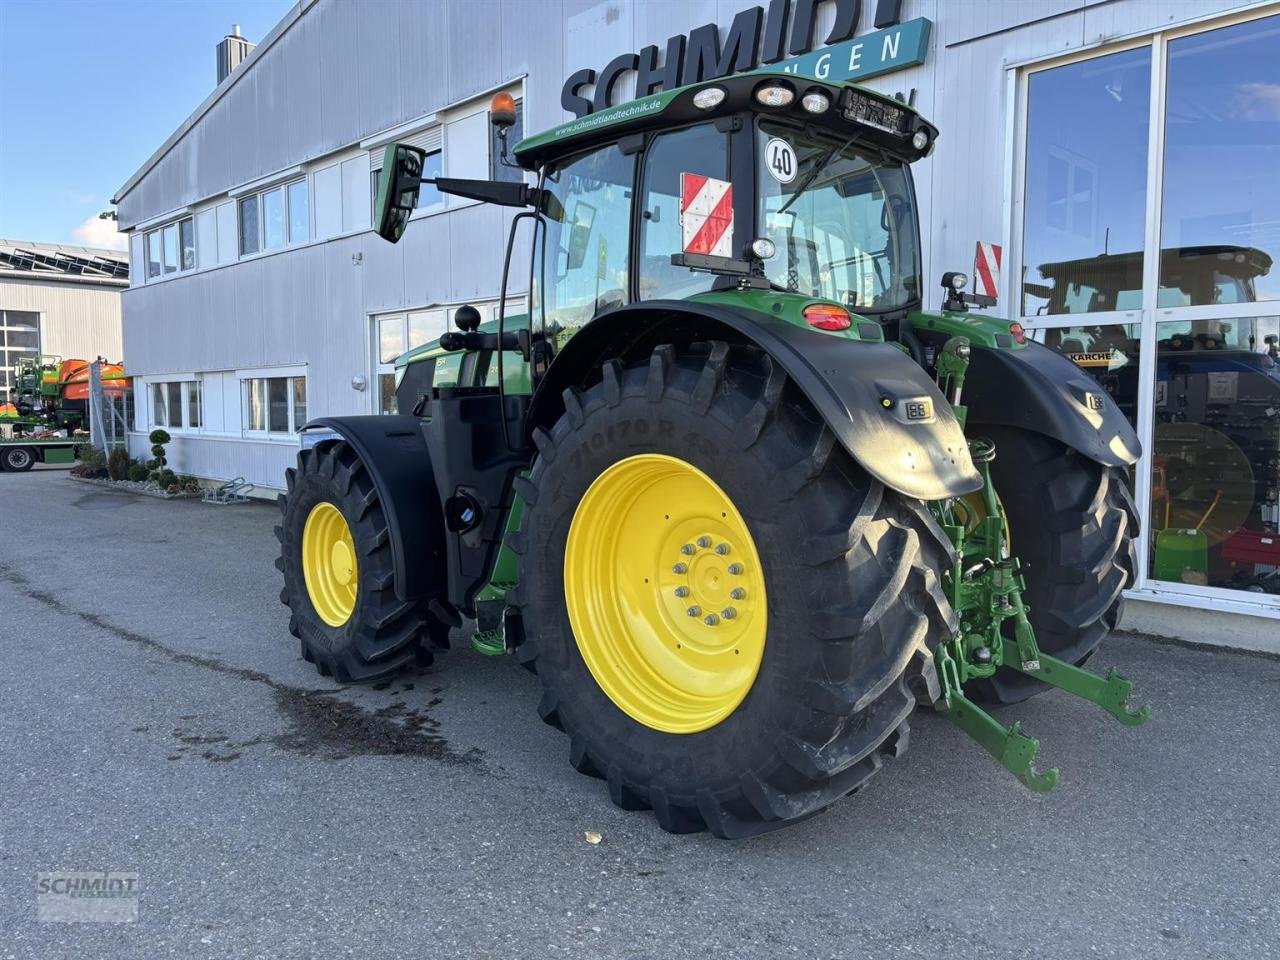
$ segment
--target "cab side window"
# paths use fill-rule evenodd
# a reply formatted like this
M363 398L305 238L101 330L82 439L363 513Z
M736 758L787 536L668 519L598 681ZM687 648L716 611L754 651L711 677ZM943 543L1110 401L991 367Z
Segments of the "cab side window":
M642 199L638 268L640 299L682 298L711 289L716 277L710 274L671 264L671 256L683 252L680 207L682 174L688 173L723 181L729 180L729 135L718 131L710 123L658 135L652 140L646 153Z
M546 176L543 209L546 224L545 235L539 230L534 254L533 317L535 328L560 329L580 327L599 312L628 302L630 219L635 160L613 145L568 161Z

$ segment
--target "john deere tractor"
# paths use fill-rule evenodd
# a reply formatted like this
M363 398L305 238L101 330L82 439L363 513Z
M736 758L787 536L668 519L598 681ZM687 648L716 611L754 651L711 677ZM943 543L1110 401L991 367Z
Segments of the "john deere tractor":
M515 176L497 180L434 179L441 192L514 209L501 290L528 290L528 311L484 323L472 307L457 310L456 328L396 361L398 415L314 420L281 499L282 597L305 658L341 682L372 680L427 660L466 619L482 652L512 654L539 677L541 718L566 733L572 766L605 782L615 805L652 811L664 830L746 837L808 817L854 791L907 746L909 717L919 705L941 711L1035 791L1053 788L1059 772L1034 768L1038 744L985 710L1058 686L1135 725L1150 712L1129 707L1130 683L1080 669L1115 623L1134 568L1135 513L1126 475L1140 453L1136 435L1110 398L1068 360L1026 338L1020 326L970 311L961 274L944 274L945 308L925 313L911 164L932 151L938 131L906 105L855 86L763 71L665 91L570 122L514 146ZM377 203L379 234L397 242L415 208L424 160L418 148L389 145ZM514 123L514 102L500 94L490 114L501 135Z

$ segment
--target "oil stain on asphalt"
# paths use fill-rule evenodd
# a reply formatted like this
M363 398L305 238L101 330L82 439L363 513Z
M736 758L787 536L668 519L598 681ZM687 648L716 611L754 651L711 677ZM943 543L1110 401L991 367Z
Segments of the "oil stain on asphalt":
M167 758L173 760L192 755L199 746L202 759L217 763L239 759L240 750L264 744L322 759L339 760L358 755L388 755L418 757L454 766L484 767L482 752L473 748L464 752L456 751L439 732L439 723L428 712L441 701L433 699L424 708L410 709L400 702L372 712L336 696L341 689L303 689L282 684L262 672L233 666L211 657L176 651L152 638L114 623L99 614L70 608L60 598L33 585L25 575L0 562L0 579L57 613L76 618L119 639L178 664L202 668L270 689L276 708L289 725L283 734L237 742L219 733L199 733L182 726L173 730L173 736L181 744Z

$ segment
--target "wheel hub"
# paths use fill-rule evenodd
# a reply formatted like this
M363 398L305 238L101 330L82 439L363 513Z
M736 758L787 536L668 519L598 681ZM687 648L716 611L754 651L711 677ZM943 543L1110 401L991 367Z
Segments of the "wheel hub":
M332 502L322 501L314 506L308 515L303 530L301 556L305 584L313 607L322 620L330 626L339 627L346 623L354 612L358 589L358 568L354 542L349 525L340 510Z
M665 732L692 733L714 726L734 711L753 685L763 655L767 618L763 572L750 532L731 499L708 475L682 459L647 453L625 459L606 469L588 489L575 513L566 545L565 564L566 602L577 645L594 679L613 703L638 722Z

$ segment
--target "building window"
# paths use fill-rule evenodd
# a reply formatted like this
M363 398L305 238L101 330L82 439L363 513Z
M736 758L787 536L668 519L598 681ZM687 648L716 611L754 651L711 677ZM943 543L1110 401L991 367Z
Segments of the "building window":
M146 260L146 278L152 279L165 275L194 269L196 265L196 243L194 219L189 217L148 231L145 238Z
M245 257L262 251L278 249L288 244L302 243L310 239L310 219L307 180L303 178L241 199L239 205L240 256Z
M193 218L187 218L179 221L178 225L180 256L180 270L185 271L196 268L196 245L194 223Z
M524 180L523 170L515 165L511 152L523 137L523 100L516 100L516 121L506 132L507 156L506 164L502 161L503 145L502 139L498 134L498 129L490 122L490 143L489 154L490 178L494 180L517 182Z
M177 228L176 224L170 224L162 229L163 273L168 274L178 271L178 251Z
M306 242L310 237L309 195L307 179L303 178L288 184L285 188L288 212L288 243L293 244Z
M259 215L259 198L257 194L239 200L239 219L240 253L241 257L257 253L261 249Z
M395 392L395 360L404 353L437 339L447 328L447 317L452 312L446 308L395 314L376 318L374 328L375 347L374 354L377 388L377 413L392 414L397 412ZM484 320L496 315L487 304L475 304Z
M4 392L0 396L0 404L8 399L8 390L13 387L12 376L13 368L22 357L33 357L39 354L39 314L34 312L0 311L0 383Z
M1029 78L1023 240L1024 280L1021 291L1023 315L1105 312L1126 309L1113 295L1116 291L1135 290L1140 298L1145 233L1151 58L1149 46L1032 73Z
M284 193L281 187L262 193L263 249L268 250L283 247L285 240L285 210Z
M1172 40L1168 44L1168 75L1166 87L1160 270L1161 287L1177 292L1167 306L1198 306L1280 299L1280 271L1272 267L1280 258L1280 192L1276 188L1280 149L1280 16L1271 16Z
M288 435L295 433L305 424L307 415L306 377L268 377L242 380L243 428L246 433Z
M200 381L186 381L187 426L199 429L202 425L202 385Z
M200 380L154 382L151 385L152 426L179 430L184 429L199 429L202 425L202 384Z
M159 231L151 231L146 237L147 264L146 275L148 279L157 278L161 273L161 239Z

